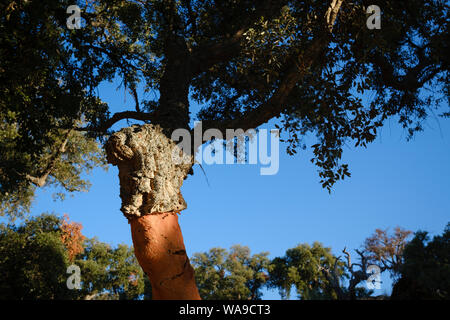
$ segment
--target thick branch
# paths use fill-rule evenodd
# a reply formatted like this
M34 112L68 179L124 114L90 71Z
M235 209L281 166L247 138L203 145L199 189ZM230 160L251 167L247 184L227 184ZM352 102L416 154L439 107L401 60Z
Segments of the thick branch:
M328 25L329 32L331 33L333 30L334 25L338 14L340 9L343 2L343 0L332 0L332 2L329 7L326 14L326 21Z
M258 1L256 11L243 21L241 26L235 31L233 35L220 41L205 45L195 48L191 55L191 75L194 77L202 72L206 71L214 65L221 62L228 61L239 54L241 50L241 41L246 31L257 21L263 16L267 19L274 17L278 14L287 1L275 0L267 0L263 1Z
M227 128L237 129L240 128L244 130L257 127L267 122L271 119L280 115L285 107L285 103L289 95L297 84L301 81L315 61L322 56L329 44L331 34L327 33L313 40L311 44L302 54L289 57L286 61L284 69L289 70L282 78L277 89L271 97L264 103L258 107L246 112L240 117L235 119L222 121L218 120L203 121L202 125L205 131L209 128L217 128L223 132ZM331 31L342 3L344 1L339 1L333 0L326 14L326 18L327 28Z
M227 121L213 120L209 121L207 120L202 122L203 129L213 128L217 128L222 131L228 128L236 129L241 128L244 130L257 127L267 122L271 119L279 116L285 107L284 103L298 82L306 75L309 68L313 63L315 59L321 56L321 52L327 47L328 43L327 38L321 38L314 41L304 54L294 57L288 58L285 69L289 70L281 80L276 91L267 101L258 107L244 113L241 117Z
M345 247L342 252L346 255L347 259L347 266L349 270L353 270L352 269L351 257L348 251L346 251L346 247Z
M331 286L336 293L338 298L338 300L345 300L346 298L345 294L342 289L340 282L340 278L338 273L337 270L337 265L340 259L340 255L339 257L337 257L334 263L333 269L319 265L319 269L323 274L328 281L330 286Z
M418 62L414 67L410 68L404 76L396 76L394 66L390 63L386 57L381 54L377 54L372 57L371 61L378 69L384 84L396 90L403 91L415 91L421 87L441 71L441 67L436 67L434 63L424 54L424 48L417 48Z
M135 106L136 112L141 113L139 101L137 91L135 87L134 86L131 90L131 92L135 101Z
M194 77L202 72L207 70L214 65L221 62L230 60L233 57L238 55L241 49L240 43L242 38L247 28L241 28L231 37L222 41L222 42L196 48L192 54L191 63L191 73L192 77Z
M65 135L63 141L60 146L57 150L51 157L45 169L37 176L32 176L28 174L25 175L26 179L38 187L42 187L46 184L48 177L52 172L55 168L57 162L61 155L65 152L67 143L69 139L69 136L72 130L68 130Z
M125 111L121 112L117 112L102 125L102 126L94 128L87 128L87 129L98 132L105 132L109 129L116 123L124 119L131 119L143 121L151 121L154 119L154 115L151 113L147 113L135 111ZM84 129L85 128L80 128L80 130Z

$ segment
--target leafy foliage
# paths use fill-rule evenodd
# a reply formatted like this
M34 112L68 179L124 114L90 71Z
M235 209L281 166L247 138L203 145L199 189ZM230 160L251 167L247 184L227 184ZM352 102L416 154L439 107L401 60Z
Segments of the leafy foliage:
M124 299L128 300L141 298L142 295L151 296L151 288L148 292L148 286L145 286L145 276L134 255L133 249L125 245L120 245L116 248L112 248L108 245L99 241L95 238L86 240L84 251L79 255L74 263L79 266L82 271L82 288L79 295L93 299Z
M112 248L107 244L100 242L96 239L84 239L80 231L82 226L69 221L67 217L63 219L49 214L44 214L28 220L21 226L0 224L0 272L2 276L0 283L0 299L136 299L147 298L151 296L151 288L141 268L137 262L132 249L125 245L120 245L116 248ZM72 264L79 266L81 273L81 290L68 290L66 283L68 278L67 267Z
M196 118L203 121L203 128L241 129L255 128L275 118L284 135L288 154L294 154L299 147L306 148L304 136L315 135L312 161L318 168L321 185L330 191L336 182L350 176L348 165L341 162L344 145L349 143L364 147L375 140L380 127L390 118L397 119L410 136L421 130L428 115L437 112L448 117L449 19L448 5L443 0L377 1L383 13L381 30L369 30L366 26L366 8L373 3L365 0L345 1L251 0L220 1L216 0L115 0L75 1L83 10L83 29L68 30L66 9L74 0L8 1L0 3L0 214L10 218L23 217L29 210L36 186L55 185L69 192L86 190L90 183L81 178L81 174L106 163L98 143L107 138L109 129L120 120L132 119L161 125L167 135L175 128L190 128L191 119L189 97L203 105ZM315 245L295 247L275 263L273 280L286 294L293 285L301 297L330 296L323 275L315 268L322 263L330 266L334 259L328 250ZM209 271L203 294L211 297L214 286L228 281L237 285L223 296L257 298L262 278L258 278L251 290L244 286L260 266L251 266L249 254L236 250L237 265L220 250L212 253L213 265L205 264L209 257L198 258L203 269ZM25 237L26 230L3 227L5 234L15 234L17 247L4 247L26 260L18 248L33 246L58 253L51 257L61 262L68 260L57 231ZM119 79L134 98L134 109L112 114L97 91L101 83ZM118 268L109 258L122 259L121 267L133 265L127 250L99 248L92 242L92 252L98 254L99 265ZM125 274L117 274L118 284L108 288L116 295L123 295ZM47 276L42 266L24 263L26 267L37 268L35 281L44 281ZM138 97L139 84L146 91L155 91L155 99ZM100 286L92 279L89 294L101 295ZM218 276L212 271L222 265L231 275ZM245 276L230 276L243 267ZM35 293L39 297L51 296L50 292ZM51 283L57 287L60 279L52 278ZM8 254L3 265L12 263ZM130 267L134 277L138 272Z
M82 226L69 220L66 214L61 218L46 213L28 220L20 226L0 224L0 271L3 276L0 282L0 298L5 299L151 299L151 284L136 260L133 249L125 245L119 245L115 248L94 238L85 238L81 233ZM366 251L360 257L365 259L355 263L336 257L331 253L331 249L316 241L313 245L303 244L287 250L285 256L269 259L267 252L252 255L248 247L239 245L232 246L229 251L222 248L212 248L207 252L194 254L190 261L195 269L196 282L202 299L225 300L235 299L248 300L261 299L264 288L277 288L283 299L289 298L292 288L296 288L297 298L305 300L330 299L367 299L373 292L357 285L368 277L362 274L371 261L369 257L379 251ZM438 299L448 297L446 286L448 274L448 240L449 226L443 234L430 241L425 232L418 232L397 256L400 278L394 285L393 298L425 298ZM68 290L66 284L68 276L67 267L72 264L79 266L81 271L81 290ZM398 227L396 232L390 239L399 239L394 235L409 233ZM370 238L380 239L376 233Z
M73 262L74 259L77 254L81 253L84 249L82 245L85 238L81 232L82 228L81 224L74 222L70 222L67 214L64 214L63 219L60 226L61 232L61 240L67 249L69 261Z
M450 222L446 227L442 235L436 235L431 240L426 232L422 231L416 232L413 238L404 249L403 258L403 263L400 268L400 277L394 285L391 299L416 299L450 300Z
M387 0L376 3L382 10L382 29L370 30L366 27L368 0L344 1L241 0L231 1L117 0L75 1L82 9L83 27L79 31L66 28L66 8L75 2L66 0L16 1L8 0L0 4L0 175L0 214L15 217L27 212L36 186L55 184L68 191L86 190L88 183L79 177L81 173L104 162L95 138L104 139L110 126L123 119L133 119L161 125L168 133L175 128L190 126L189 97L201 103L203 108L195 117L203 121L205 130L214 127L220 129L255 128L275 117L287 144L287 153L294 154L298 148L306 148L304 137L309 134L317 137L311 147L314 155L311 161L318 166L321 186L330 190L336 182L351 175L347 164L341 163L344 145L350 143L364 147L375 139L380 128L388 118L396 118L410 136L421 129L428 114L438 112L448 117L448 110L442 110L448 102L448 6L441 0L399 2ZM108 105L101 100L97 91L99 84L118 78L135 99L134 109L111 115ZM154 99L138 97L139 87L154 92Z
M208 251L210 252L194 254L191 261L195 270L196 282L202 299L221 300L228 300L232 299L245 300L255 300L260 299L262 294L261 290L268 278L267 271L269 260L267 257L268 253L263 253L251 255L248 247L236 245L230 248L230 252L222 248L213 248Z
M27 221L24 225L17 227L9 225L0 224L0 272L2 276L0 283L0 295L2 299L75 299L75 292L68 290L66 286L66 270L69 263L68 255L64 245L61 240L60 219L53 215L45 214Z
M412 231L406 230L396 226L392 235L389 234L388 230L376 229L374 234L366 239L364 245L364 251L368 256L369 263L376 264L390 271L393 276L397 276L402 263L403 251L409 240L407 240L412 233Z
M285 256L273 259L270 266L269 283L269 287L278 288L282 298L289 298L292 287L295 287L297 293L299 298L304 300L317 299L336 299L337 297L329 281L322 272L320 268L333 268L337 274L340 277L344 275L344 269L342 263L337 263L334 269L336 259L331 252L331 249L324 247L320 242L314 242L312 246L305 244L301 244L294 248L287 250Z
M0 41L2 45L0 51L0 147L0 215L7 215L11 217L22 217L29 209L36 185L41 187L44 183L60 186L69 191L83 191L89 186L88 182L80 178L80 174L105 163L101 150L96 142L84 133L71 130L84 121L93 121L98 115L106 113L106 107L98 98L93 91L99 82L91 73L96 57L80 48L76 49L70 43L79 42L83 35L73 33L65 26L67 15L64 11L73 1L3 1L0 5ZM42 177L42 181L35 181ZM34 182L30 177L36 178Z

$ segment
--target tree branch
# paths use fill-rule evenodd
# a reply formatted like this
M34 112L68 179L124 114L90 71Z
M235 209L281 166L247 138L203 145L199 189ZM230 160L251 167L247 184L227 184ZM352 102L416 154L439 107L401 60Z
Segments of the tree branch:
M188 23L191 24L192 32L193 36L197 35L198 31L197 33L196 15L195 17L192 7L191 0L182 0L182 5L187 9L188 13Z
M263 15L267 20L277 15L281 9L289 1L273 0L267 0L263 1L258 1L256 10L253 14L243 21L242 25L235 31L233 35L218 42L197 47L193 51L191 55L191 75L193 77L207 70L214 65L224 61L228 61L239 54L241 50L241 41L246 31Z
M333 30L334 25L338 14L340 10L343 0L332 0L332 2L329 7L326 14L326 21L328 25L329 32L331 33Z
M135 106L136 112L141 113L139 101L137 91L135 87L134 87L130 89L132 94L135 101Z
M441 71L441 67L436 67L434 63L429 58L425 56L424 52L425 48L423 47L418 48L416 46L418 58L418 62L414 67L410 68L404 76L397 76L393 65L389 62L387 58L381 54L376 54L372 57L371 61L373 65L377 66L384 84L396 90L403 91L415 91L421 87ZM427 70L430 66L434 67L430 70Z
M301 54L287 58L284 68L284 70L289 70L282 78L274 94L264 103L258 107L245 112L241 117L235 119L222 121L218 120L203 121L202 125L205 131L209 128L217 128L224 132L226 128L235 129L240 128L244 130L257 127L267 122L271 119L280 115L284 109L284 103L293 89L303 78L307 73L309 69L317 59L322 57L323 53L328 46L331 34L327 33L313 40L310 46ZM333 0L326 14L327 24L328 30L331 30L343 1Z
M98 132L105 132L110 128L116 123L124 119L131 119L143 121L151 121L155 118L153 113L147 113L135 111L125 111L121 112L116 113L110 118L101 126L96 128L89 129Z
M28 174L25 175L26 179L38 187L43 187L46 183L49 175L51 174L55 167L57 162L60 157L66 150L66 146L69 139L69 136L72 130L67 130L66 135L65 133L64 139L60 146L57 150L51 157L47 166L38 176L32 176Z
M264 103L258 107L243 113L241 117L235 119L222 121L218 120L203 121L202 125L205 131L209 128L217 128L222 131L228 128L236 129L240 128L244 130L257 127L267 122L271 119L280 115L284 108L284 104L289 95L298 82L306 75L309 68L313 63L316 58L320 57L323 50L329 42L321 38L313 42L313 43L304 54L296 57L288 58L285 69L289 70L281 80L274 94Z
M347 267L350 268L348 269L352 271L352 268L351 257L348 251L346 251L346 247L345 246L342 252L346 255L347 259Z
M345 294L341 286L340 281L339 275L337 272L337 265L340 259L339 255L335 260L334 264L333 269L332 269L319 265L319 269L323 274L328 281L330 285L336 293L338 298L338 300L345 300L346 298Z

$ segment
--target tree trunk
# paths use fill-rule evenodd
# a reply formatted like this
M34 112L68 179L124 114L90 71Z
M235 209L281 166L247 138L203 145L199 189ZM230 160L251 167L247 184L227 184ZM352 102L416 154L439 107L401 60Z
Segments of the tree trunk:
M113 134L105 146L108 162L119 167L120 193L122 201L121 211L130 222L135 254L139 263L149 278L152 285L152 293L153 299L200 299L195 282L194 272L187 257L177 214L187 206L180 192L181 185L193 166L193 157L183 153L172 140L165 136L162 129L158 126L148 124L125 128Z
M186 253L181 230L178 223L178 217L176 213L165 213L148 215L130 220L131 229L135 253L138 260L143 269L148 276L152 285L152 299L195 299L199 301L200 297L195 283L194 272Z

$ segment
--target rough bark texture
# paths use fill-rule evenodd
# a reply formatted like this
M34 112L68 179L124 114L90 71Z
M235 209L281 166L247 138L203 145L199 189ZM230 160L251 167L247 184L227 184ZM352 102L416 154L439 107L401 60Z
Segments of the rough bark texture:
M192 166L192 158L184 154L173 141L165 136L159 126L148 124L140 126L137 125L123 129L113 134L105 146L108 162L119 167L120 193L122 201L121 211L128 218L138 217L149 214L167 212L178 212L186 208L187 206L180 192L182 184ZM184 161L174 161L174 156Z
M193 164L193 158L184 154L171 139L167 138L160 127L156 125L147 124L140 126L134 126L123 129L113 134L105 146L108 162L119 167L120 193L122 201L121 211L128 219L131 226L132 237L136 256L141 266L148 276L152 285L152 294L154 299L200 299L195 282L194 273L186 253L182 235L178 222L178 213L187 207L180 191L182 184Z

